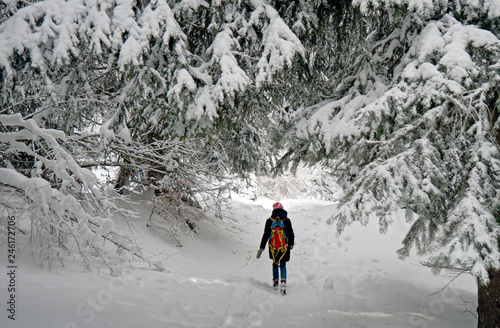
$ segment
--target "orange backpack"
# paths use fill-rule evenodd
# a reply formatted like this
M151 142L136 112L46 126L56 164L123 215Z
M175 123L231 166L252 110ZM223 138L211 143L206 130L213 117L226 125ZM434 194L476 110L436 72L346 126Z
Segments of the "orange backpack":
M280 261L284 256L287 250L288 245L287 244L287 240L285 231L285 227L283 221L278 217L275 219L269 218L273 221L271 227L271 234L269 243L269 247L271 251L273 258L273 262L276 263Z

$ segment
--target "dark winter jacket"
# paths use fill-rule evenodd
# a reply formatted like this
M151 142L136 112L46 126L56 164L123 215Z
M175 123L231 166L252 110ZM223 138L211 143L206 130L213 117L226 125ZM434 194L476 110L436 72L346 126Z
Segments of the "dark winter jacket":
M274 219L278 218L283 221L285 227L285 231L288 247L287 251L281 261L290 261L290 247L294 247L294 234L291 222L287 215L287 211L281 209L277 209L273 211L271 217ZM272 220L269 218L266 222L263 236L260 245L260 249L265 249L266 243L270 242ZM270 259L273 259L272 255L269 249L269 255Z

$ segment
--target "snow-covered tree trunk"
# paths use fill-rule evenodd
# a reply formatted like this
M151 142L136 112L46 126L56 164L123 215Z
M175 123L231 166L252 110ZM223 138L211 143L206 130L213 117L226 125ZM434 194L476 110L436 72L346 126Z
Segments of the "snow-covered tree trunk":
M483 284L479 283L478 292L478 328L496 328L500 327L500 270L491 268L488 271L490 281L489 284Z

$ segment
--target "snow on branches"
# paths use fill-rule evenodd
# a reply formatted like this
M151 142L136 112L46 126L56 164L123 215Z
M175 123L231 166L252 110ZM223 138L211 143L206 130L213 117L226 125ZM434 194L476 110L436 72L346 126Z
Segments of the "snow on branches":
M30 245L35 259L40 266L52 266L77 253L89 269L101 258L115 274L118 264L130 256L146 260L130 235L117 228L115 222L120 215L128 220L138 214L117 206L118 201L127 203L127 198L99 183L93 172L88 169L97 167L118 168L120 173L115 184L115 188L136 186L140 190L154 188L158 193L154 198L154 211L161 215L162 221L150 225L164 229L173 236L180 225L188 226L205 217L204 211L211 208L217 216L226 197L229 186L225 171L221 172L217 158L209 158L200 151L199 142L172 140L162 140L134 141L123 129L119 135L105 129L99 133L68 136L61 131L39 127L34 119L23 119L20 114L0 115L0 211L5 217L14 213L20 219L22 227L30 234Z
M262 83L272 81L273 75L285 65L291 66L293 57L299 53L303 58L305 55L304 50L298 38L289 28L276 11L276 10L262 1L254 0L253 3L256 8L250 17L249 25L257 25L262 16L268 19L268 22L264 21L263 34L263 42L264 48L257 65L258 71L256 78L256 85L259 87Z
M432 16L432 14L442 12L446 13L449 8L454 8L459 11L464 7L466 14L472 17L476 16L478 12L482 12L486 13L489 19L492 19L500 17L500 3L496 0L486 0L482 1L472 0L354 0L353 3L355 6L359 6L363 13L368 13L371 9L388 8L393 7L400 8L405 7L409 10L423 16Z
M90 181L76 176L88 171L76 168L67 173L64 167L75 162L88 168L95 164L119 168L117 187L153 185L172 173L169 168L174 162L178 164L196 160L196 165L180 166L175 173L193 178L190 188L204 192L210 189L208 179L218 179L231 170L229 166L239 162L244 168L263 163L266 135L252 125L268 121L267 113L242 104L244 97L250 98L262 81L270 81L275 74L290 64L294 56L303 54L302 45L272 7L263 1L175 1L155 0L143 2L131 0L43 0L12 10L0 26L0 114L21 114L24 124L33 118L33 126L46 131L52 129L65 136L65 144L72 160L63 156L52 162L35 151L31 154L25 149L26 158L16 159L13 168L35 174L43 166L44 177L55 189L71 187L77 194L83 188L73 183ZM169 161L167 147L178 145L179 161ZM57 174L48 165L61 167ZM45 147L45 139L42 144L29 143L41 148ZM62 148L53 143L55 151ZM202 153L195 151L202 148L206 151Z
M119 253L123 251L142 258L141 252L129 235L118 230L111 218L112 214L121 212L115 204L118 197L101 189L94 174L90 171L81 167L63 146L68 137L60 131L41 128L32 119L24 120L19 113L14 115L0 115L0 146L2 150L0 174L0 212L2 216L15 215L19 219L21 231L30 235L30 247L36 262L43 267L51 267L75 254L79 255L88 269L95 265L96 258L101 259L110 269L116 275L117 264L126 258Z
M407 49L393 70L394 77L383 76L384 69L374 70L367 63L359 69L356 80L366 81L366 72L370 72L373 83L363 94L358 86L367 82L354 83L352 88L335 101L328 101L304 110L297 124L297 135L308 144L310 150L334 157L345 193L332 220L340 231L355 220L365 223L372 217L378 217L381 231L385 231L397 212L404 208L408 222L412 223L399 254L405 258L414 246L418 253L429 255L429 263L437 269L454 268L470 271L483 282L488 282L487 268L500 268L500 251L498 247L500 224L494 212L499 203L500 177L500 149L498 143L498 130L495 126L498 115L498 97L500 42L494 34L475 26L463 24L448 14L440 20L427 22L417 34L404 29L396 29L388 38L371 45L375 63L385 64L384 58L393 52L392 40L397 39L399 46ZM407 27L413 24L403 23Z
M18 10L0 26L0 67L4 70L2 87L10 86L22 94L21 87L14 82L18 65L16 56L23 55L26 63L49 92L57 88L58 80L77 63L84 63L86 69L93 67L96 76L102 76L116 69L115 79L123 79L121 89L115 91L114 97L121 103L136 97L149 98L143 105L147 110L136 109L152 118L149 122L163 130L167 129L168 124L163 124L157 119L171 111L178 111L182 119L169 133L183 134L187 132L179 126L205 118L210 122L218 117L219 106L225 101L233 101L237 93L241 93L251 86L260 86L264 81L269 82L275 73L291 63L295 55L305 55L301 43L272 7L261 1L254 1L249 4L220 1L215 3L178 1L170 5L164 0L153 0L145 4L131 0L68 0L45 0ZM207 127L201 123L200 128Z

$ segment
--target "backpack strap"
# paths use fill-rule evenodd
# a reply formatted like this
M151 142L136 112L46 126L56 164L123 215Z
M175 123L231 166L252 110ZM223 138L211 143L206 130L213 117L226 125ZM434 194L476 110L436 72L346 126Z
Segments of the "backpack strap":
M270 218L272 222L279 221L283 222L286 218L282 219L278 216L279 217L274 218L271 216Z
M287 246L289 245L285 245L283 251L282 249L281 255L278 260L277 258L276 260L275 256L276 250L271 252L273 259L273 263L279 263L281 261L285 254L287 250Z

